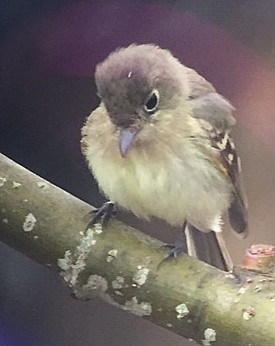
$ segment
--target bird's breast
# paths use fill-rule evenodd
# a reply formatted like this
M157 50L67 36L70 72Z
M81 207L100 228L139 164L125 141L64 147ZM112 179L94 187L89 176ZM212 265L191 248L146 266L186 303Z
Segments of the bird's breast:
M188 156L177 155L173 152L163 154L137 150L132 150L127 157L123 159L118 155L96 151L88 158L95 177L101 189L108 198L119 205L131 211L139 217L147 219L151 216L157 217L165 220L172 225L182 224L185 219L194 220L199 220L198 225L207 229L215 217L225 211L229 207L230 186L226 179L210 162L207 158L197 154L196 149L190 151Z

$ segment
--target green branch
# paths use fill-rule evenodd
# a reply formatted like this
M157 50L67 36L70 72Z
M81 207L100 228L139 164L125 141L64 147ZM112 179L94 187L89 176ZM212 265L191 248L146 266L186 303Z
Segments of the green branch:
M109 226L103 230L98 226L85 232L85 217L92 207L30 172L2 155L0 155L0 240L17 249L33 259L58 270L77 298L88 299L96 296L127 311L134 313L187 338L191 338L205 345L227 346L260 345L275 345L275 284L271 278L264 279L257 277L242 284L231 274L225 273L187 256L168 262L157 268L165 253L160 248L161 243L115 220L110 221Z

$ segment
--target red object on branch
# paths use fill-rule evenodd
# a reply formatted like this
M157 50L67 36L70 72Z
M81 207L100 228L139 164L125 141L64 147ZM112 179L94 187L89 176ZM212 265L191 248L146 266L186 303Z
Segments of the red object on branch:
M246 253L242 261L241 266L243 268L248 270L255 271L265 274L275 272L275 246L273 245L257 244L256 245L252 245L249 249L246 250Z

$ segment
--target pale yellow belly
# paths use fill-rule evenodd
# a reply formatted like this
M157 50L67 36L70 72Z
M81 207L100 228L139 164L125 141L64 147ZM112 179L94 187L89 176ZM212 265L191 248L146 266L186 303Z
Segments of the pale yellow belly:
M156 160L152 159L148 160L144 157L136 157L133 154L125 159L107 160L101 156L94 155L90 160L94 175L98 182L99 186L107 197L111 200L124 208L130 210L139 217L147 219L151 216L157 217L164 220L173 225L181 225L186 219L203 231L208 231L213 223L213 220L225 212L229 206L230 186L227 181L216 168L210 166L209 162L200 158L192 160L192 165L186 164L182 161L178 159L171 160L169 157Z

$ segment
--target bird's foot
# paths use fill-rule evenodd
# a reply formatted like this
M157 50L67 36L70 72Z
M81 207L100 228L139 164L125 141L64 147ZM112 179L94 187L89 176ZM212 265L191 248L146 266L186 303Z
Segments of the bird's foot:
M115 216L117 211L114 203L110 201L108 201L103 204L100 208L96 209L94 209L90 212L89 212L87 216L88 218L87 230L89 227L93 227L96 223L100 223L104 227L108 222L112 216Z
M166 244L161 247L170 249L170 251L164 256L164 260L168 260L172 258L175 258L182 254L184 252L184 248L183 244L179 245L179 244Z
M169 250L168 252L161 261L158 265L159 268L163 263L179 256L185 252L185 244L184 239L185 238L181 237L174 243L176 244L166 244L161 247L162 248L168 248Z

